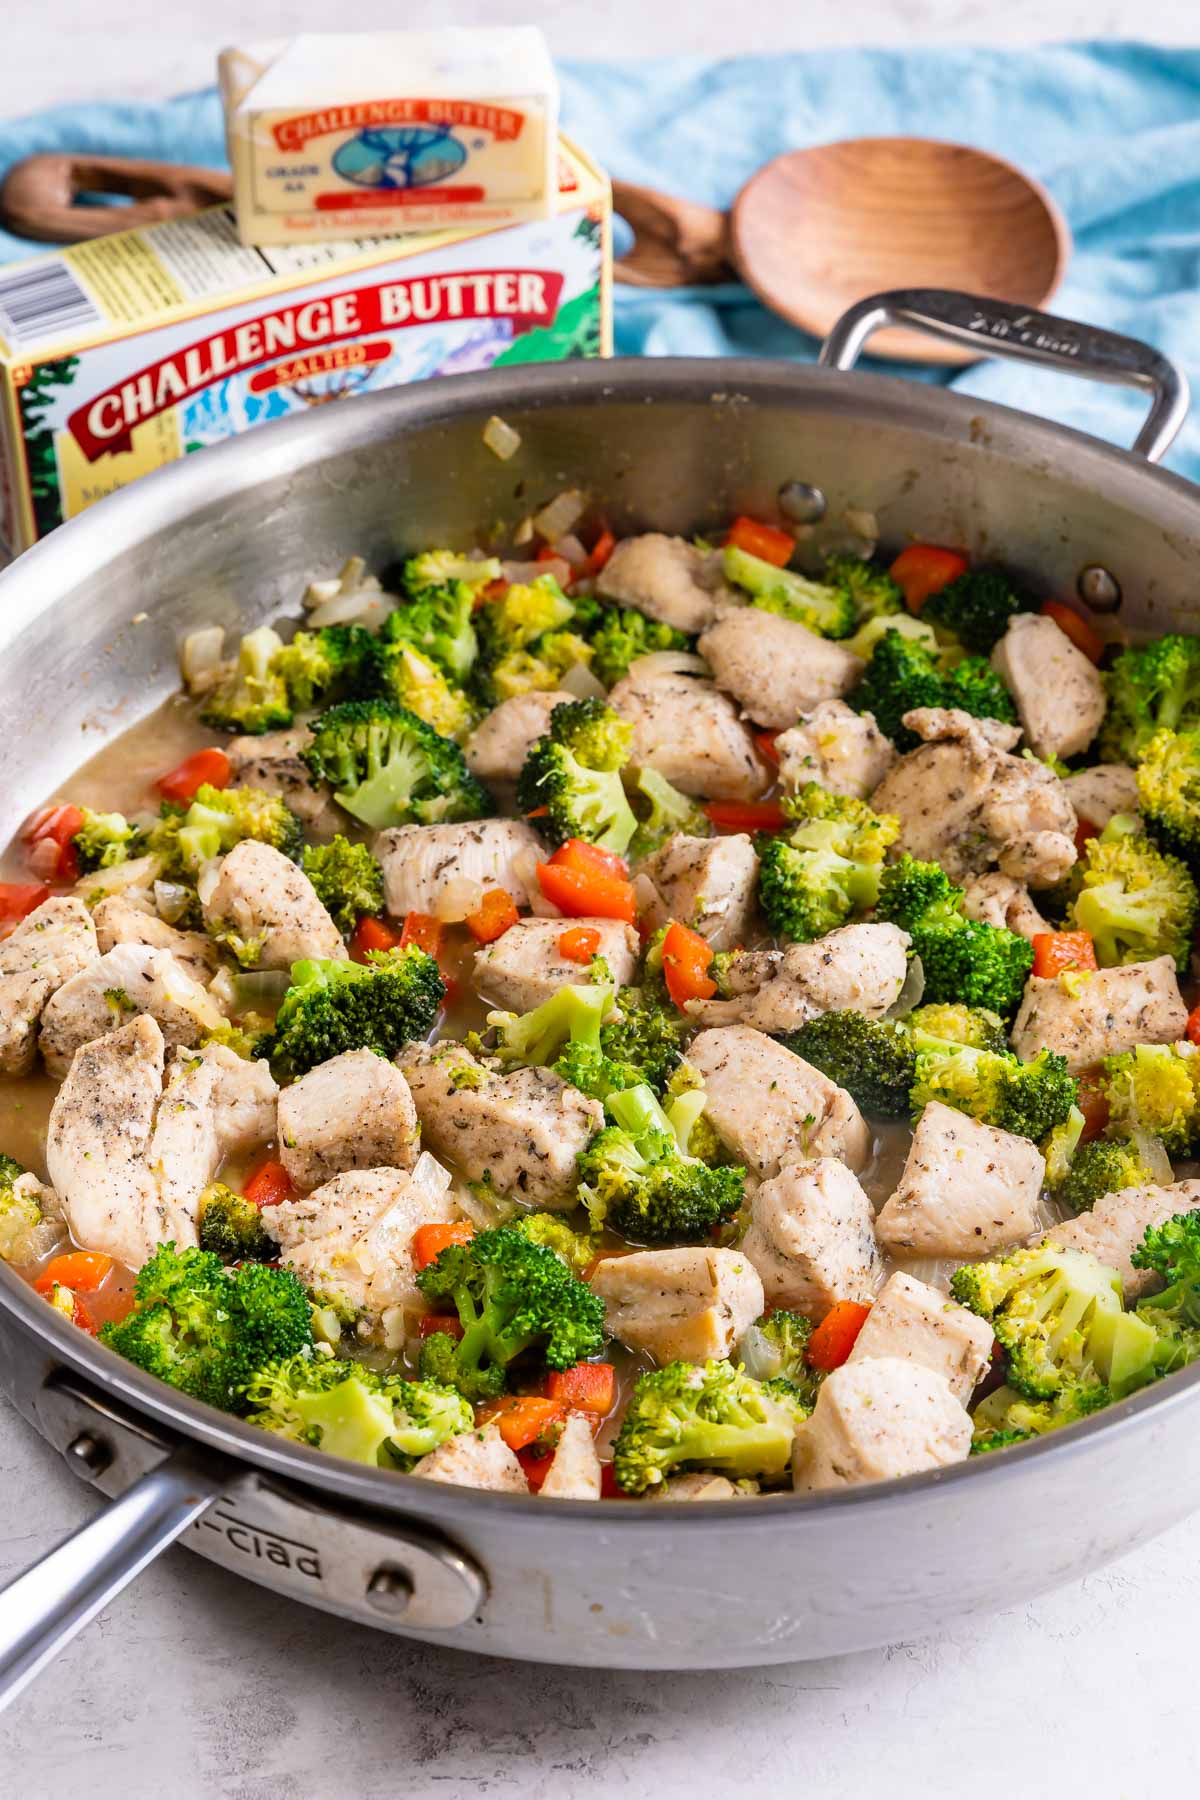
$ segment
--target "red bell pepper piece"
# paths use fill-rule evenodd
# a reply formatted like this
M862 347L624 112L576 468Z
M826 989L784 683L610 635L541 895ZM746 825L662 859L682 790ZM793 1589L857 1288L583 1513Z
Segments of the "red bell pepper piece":
M892 563L889 573L903 592L908 611L918 614L927 599L966 572L969 566L967 558L959 552L928 544L913 544L902 551Z
M1090 933L1083 931L1053 931L1034 934L1032 941L1034 954L1033 975L1043 978L1050 978L1071 970L1094 971L1098 968L1093 939Z
M208 747L192 754L173 769L159 778L155 784L162 797L174 803L191 802L201 786L228 787L232 773L232 764L226 752L218 747Z

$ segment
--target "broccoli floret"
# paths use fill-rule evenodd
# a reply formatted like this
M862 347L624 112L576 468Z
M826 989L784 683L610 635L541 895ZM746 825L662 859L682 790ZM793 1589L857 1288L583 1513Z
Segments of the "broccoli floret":
M600 1043L603 1054L614 1063L636 1067L642 1080L661 1097L681 1061L683 1045L692 1024L670 1002L662 979L647 968L642 986L619 989L615 1002L616 1015L601 1028Z
M868 1115L887 1118L907 1118L909 1111L909 1094L915 1078L916 1058L907 1025L895 1019L871 1019L854 1010L821 1013L781 1040L792 1051L847 1091Z
M226 1020L203 1035L200 1045L201 1049L210 1042L221 1044L246 1060L253 1060L262 1054L262 1048L272 1028L270 1018L253 1012L247 1012L238 1021Z
M1130 1255L1134 1267L1156 1273L1164 1284L1161 1290L1140 1300L1135 1308L1138 1319L1152 1328L1157 1335L1154 1360L1157 1373L1166 1373L1181 1367L1200 1356L1200 1217L1193 1213L1183 1213L1147 1230L1140 1245Z
M220 789L204 784L186 809L164 803L161 815L146 835L145 850L159 857L163 875L187 880L193 878L205 863L247 839L264 842L294 861L300 855L304 841L302 824L278 796L250 787Z
M197 1222L200 1249L216 1253L224 1263L246 1260L271 1261L279 1255L279 1245L264 1228L260 1208L217 1180L202 1192L198 1205Z
M473 620L474 609L484 588L503 574L498 559L471 560L436 551L412 559L405 565L404 582L408 603L387 615L380 634L382 644L406 644L435 662L457 685L466 681L478 655L478 642Z
M627 797L637 820L637 828L629 846L629 857L636 862L646 859L677 833L704 838L711 834L711 824L696 800L673 787L659 772L647 766L626 770L623 778Z
M440 1380L473 1401L487 1398L504 1391L509 1365L526 1353L535 1351L549 1368L562 1370L596 1353L604 1341L604 1305L552 1249L510 1226L477 1232L467 1244L449 1246L416 1275L417 1284L427 1301L452 1301L464 1333L457 1343L445 1333L434 1333L422 1346L421 1369L426 1378Z
M576 837L623 855L637 829L637 819L626 796L620 771L628 759L634 730L598 697L559 704L551 713L547 733L533 744L521 769L517 787L518 806L528 815L537 815L536 823L546 837L556 846Z
M374 651L374 687L379 694L416 714L442 736L456 739L464 737L475 723L477 715L474 705L464 690L453 684L443 669L430 657L404 641L393 642L379 641Z
M539 1006L522 1015L509 1012L492 1012L487 1021L496 1030L495 1054L502 1062L530 1066L549 1066L571 1045L600 1055L600 1027L612 1004L614 990L609 984L564 984Z
M20 1180L26 1173L22 1165L13 1158L0 1154L0 1259L15 1264L33 1263L63 1237L62 1217L46 1212L38 1193L30 1191Z
M212 1251L188 1248L180 1253L172 1242L160 1246L136 1276L133 1309L123 1320L101 1326L100 1340L125 1358L191 1396L228 1411L244 1412L246 1384L264 1364L312 1350L310 1305L304 1289L292 1271L250 1262L228 1269Z
M664 1107L673 1132L682 1150L688 1155L711 1165L729 1161L724 1144L705 1113L707 1097L702 1074L692 1065L684 1060L675 1069L666 1085L663 1097ZM623 1083L624 1087L638 1083Z
M348 702L330 709L312 724L313 741L301 754L314 780L328 784L340 806L367 825L376 830L411 823L425 824L459 822L483 817L493 809L489 794L467 767L461 748L404 707L382 699Z
M879 727L902 753L914 749L922 740L903 721L905 713L921 708L954 707L978 717L1016 722L1015 705L1001 681L984 658L969 657L943 673L937 657L924 641L896 629L886 629L876 641L865 674L848 701L859 712L871 712Z
M1009 1018L1020 1002L1033 960L1032 945L1023 937L1004 928L967 919L962 910L963 890L954 886L938 864L919 861L906 854L882 872L876 916L899 925L912 937L912 954L920 958L925 976L925 995L930 1002L959 1002Z
M932 1100L962 1111L979 1122L1039 1142L1068 1119L1078 1097L1078 1081L1070 1074L1065 1058L1044 1048L1028 1063L1006 1051L1001 1053L933 1039L919 1029L911 1034L917 1060L910 1100L914 1120Z
M1078 872L1079 888L1070 912L1075 928L1091 933L1098 963L1103 968L1149 960L1163 954L1172 956L1180 969L1186 968L1200 904L1195 882L1181 859L1161 850L1137 830L1135 822L1118 814L1099 835L1088 840Z
M647 1085L612 1093L604 1104L613 1124L601 1131L578 1157L580 1193L596 1231L606 1224L630 1240L647 1244L703 1242L741 1206L745 1170L730 1166L712 1168L685 1152L669 1117Z
M727 545L722 554L723 572L727 581L751 594L754 606L798 622L825 637L838 639L850 636L858 622L855 599L847 589L810 579L788 569L782 569L733 545Z
M1142 1045L1104 1060L1102 1087L1109 1109L1110 1130L1128 1137L1139 1131L1161 1139L1169 1157L1189 1156L1200 1143L1200 1051L1188 1041L1163 1045Z
M1006 1384L994 1390L972 1412L974 1428L971 1455L985 1454L1024 1442L1079 1421L1108 1405L1114 1397L1107 1385L1098 1381L1083 1381L1065 1388L1052 1399L1039 1401L1030 1400Z
M960 1267L951 1278L951 1296L991 1323L1005 1357L1007 1384L1026 1399L1036 1401L1069 1400L1072 1390L1103 1388L1115 1399L1130 1391L1150 1376L1154 1335L1123 1310L1121 1277L1088 1253L1046 1244L1012 1251L1000 1259Z
M101 814L84 807L83 812L83 825L72 839L77 855L80 873L89 873L99 869L116 866L127 861L140 834L137 827L129 823L122 814L116 812Z
M292 724L293 709L284 677L277 668L277 659L284 646L279 634L271 628L264 626L242 637L235 664L207 695L200 716L205 724L243 734L259 735Z
M516 693L557 686L558 678L572 660L590 660L591 650L584 640L565 630L575 617L575 608L552 577L546 576L529 583L513 583L497 598L481 606L475 617L479 651L474 680L481 701L490 706ZM561 661L573 647L554 642L561 637L571 637L583 654ZM553 671L553 679L542 679Z
M514 651L501 658L492 668L484 685L485 703L489 706L532 691L550 691L559 688L567 671L576 665L589 666L592 654L591 645L574 631L559 631L544 634L526 650Z
M907 1022L910 1031L921 1034L924 1038L946 1044L958 1044L974 1049L1005 1053L1008 1049L1008 1039L1003 1020L993 1012L956 1003L939 1003L919 1006L909 1015Z
M569 1226L561 1214L538 1212L521 1215L511 1221L512 1229L519 1231L533 1242L551 1250L563 1260L574 1276L582 1280L598 1254L599 1242L596 1236L576 1231Z
M764 1315L744 1333L737 1347L738 1366L755 1379L769 1384L784 1383L804 1406L811 1410L823 1375L811 1367L807 1359L807 1345L813 1329L813 1322L800 1312L780 1309Z
M953 636L972 654L987 657L1005 632L1014 613L1037 610L1039 602L1016 587L1002 570L981 566L968 571L929 597L922 609L923 616Z
M429 589L441 589L460 582L476 597L489 584L502 578L503 570L498 557L485 558L440 548L419 553L405 562L402 579L406 593L414 599L420 598Z
M920 618L905 612L895 614L883 614L868 618L850 639L844 640L844 647L865 662L869 662L880 639L888 633L893 633L924 646L935 658L941 658L943 651L933 627Z
M362 625L334 625L311 631L299 630L291 642L276 653L271 666L272 675L283 678L291 707L300 712L353 697L367 684L372 663L375 639Z
M1160 729L1181 730L1200 726L1200 638L1170 634L1145 645L1121 649L1104 677L1109 702L1095 752L1101 761L1122 761L1136 766L1150 740Z
M804 1407L784 1393L771 1390L728 1362L712 1360L702 1364L676 1362L638 1377L614 1445L613 1462L616 1482L626 1493L639 1494L662 1484L672 1472L692 1468L710 1469L735 1479L755 1477L780 1479L788 1470L796 1428L806 1415Z
M875 905L886 852L899 833L899 819L875 813L865 802L851 796L833 794L811 781L795 796L784 800L783 808L793 822L790 832L763 838L759 845L759 903L774 934L799 942L819 938Z
M248 1422L295 1442L311 1445L331 1454L373 1466L406 1470L448 1438L474 1428L473 1408L456 1391L424 1381L413 1382L396 1375L383 1374L358 1363L324 1356L300 1355L271 1363L256 1372L247 1386Z
M904 612L903 593L886 569L865 559L844 554L826 558L824 577L828 584L849 594L854 604L856 621L890 618Z
M367 951L367 962L306 960L292 964L288 988L279 1009L273 1032L258 1052L295 1076L348 1050L369 1048L390 1059L410 1040L424 1038L433 1025L445 995L445 985L435 960L415 944L383 952Z
M1147 1139L1139 1138L1101 1138L1076 1147L1065 1170L1054 1179L1051 1175L1051 1159L1047 1155L1047 1180L1053 1198L1076 1214L1091 1209L1102 1196L1128 1188L1151 1184L1161 1180L1165 1152L1160 1145L1157 1159L1147 1153Z
M1200 868L1200 728L1180 731L1160 730L1146 743L1137 772L1139 806L1148 831L1164 848L1183 858L1190 868Z
M301 856L301 868L312 884L320 900L345 936L351 934L361 918L378 916L384 909L384 886L382 869L367 845L353 842L338 834L328 844L306 845Z
M590 638L593 655L591 669L606 687L611 687L624 677L633 661L647 654L669 650L690 651L694 641L685 634L632 608L606 607L597 628Z
M1015 704L1004 683L985 658L970 656L957 663L943 676L944 694L943 705L961 710L976 718L997 720L1011 724L1018 722Z

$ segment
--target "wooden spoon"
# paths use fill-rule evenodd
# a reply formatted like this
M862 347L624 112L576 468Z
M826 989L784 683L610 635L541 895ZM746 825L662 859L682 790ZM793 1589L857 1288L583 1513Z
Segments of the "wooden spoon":
M764 166L741 188L728 215L650 190L614 182L614 207L636 231L635 245L615 266L616 279L657 288L741 277L768 308L814 337L823 337L846 307L872 293L913 286L952 288L1042 309L1059 286L1071 249L1070 228L1046 189L1014 165L974 148L915 138L854 139L786 153ZM976 352L895 329L872 339L872 353L919 363L963 364L978 360Z

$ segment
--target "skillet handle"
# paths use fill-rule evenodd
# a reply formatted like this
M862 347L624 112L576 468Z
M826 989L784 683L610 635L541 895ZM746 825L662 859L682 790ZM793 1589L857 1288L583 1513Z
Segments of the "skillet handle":
M1000 357L1033 363L1102 382L1136 388L1152 396L1151 409L1132 448L1152 463L1161 459L1179 432L1188 411L1190 395L1186 376L1171 359L1137 339L1001 301L940 289L902 289L871 296L850 307L834 325L822 347L820 365L842 371L852 369L876 330L899 325Z
M203 1460L183 1446L143 1476L100 1513L0 1591L0 1710L7 1706L76 1635L157 1556L171 1544L229 1487L229 1467L210 1456Z

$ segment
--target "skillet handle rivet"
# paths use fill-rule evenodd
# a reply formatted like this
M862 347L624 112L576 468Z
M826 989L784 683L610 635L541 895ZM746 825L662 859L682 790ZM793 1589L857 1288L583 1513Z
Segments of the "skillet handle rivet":
M85 1431L70 1442L65 1453L68 1461L82 1477L95 1476L103 1472L113 1461L111 1448L107 1443Z
M413 1582L405 1570L392 1566L382 1566L373 1573L367 1585L367 1602L378 1612L392 1616L399 1616L407 1609L413 1594Z

